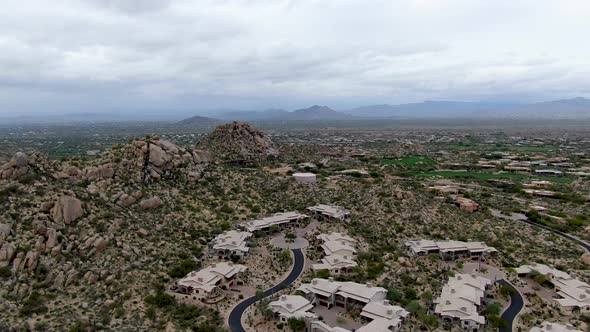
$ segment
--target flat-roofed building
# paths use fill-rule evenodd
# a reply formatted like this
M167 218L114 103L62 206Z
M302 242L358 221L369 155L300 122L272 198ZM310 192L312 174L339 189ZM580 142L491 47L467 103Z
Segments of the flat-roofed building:
M336 282L332 278L328 279L314 278L310 284L303 284L297 289L303 292L310 301L315 304L325 306L330 308L334 306L345 308L349 306L363 306L370 302L384 300L386 296L387 290L381 287L375 287L368 283L362 284L351 282Z
M201 270L191 272L183 278L177 281L176 285L170 290L182 299L205 302L206 303L216 303L225 297L225 290L235 285L243 285L242 275L247 270L246 266L229 262L222 262L213 264Z
M341 207L334 205L322 204L318 204L318 205L306 208L306 212L308 213L316 219L319 220L335 220L347 222L350 221L351 215L350 211Z
M312 173L302 173L298 172L293 174L293 178L294 178L296 182L301 183L308 184L312 184L317 182L317 179L316 174Z
M289 318L318 318L314 313L308 312L314 307L309 300L302 296L298 295L281 295L278 300L269 303L269 307L272 312L278 317L280 321L287 322Z
M517 274L522 277L535 273L539 273L545 276L559 297L554 299L559 305L565 313L579 312L586 313L590 312L590 285L580 280L573 277L565 272L543 264L536 263L529 265L524 265L516 269Z
M481 242L446 241L419 240L412 240L404 242L409 254L416 256L424 256L430 254L439 254L444 259L455 259L455 258L468 256L472 258L481 258L498 252L495 248L487 246L485 243Z
M483 302L486 290L493 282L486 278L474 275L466 274L458 274L449 279L439 295L433 301L435 308L434 312L442 318L445 323L459 323L461 327L465 329L476 330L485 324L485 318L479 314L479 309Z
M556 195L556 194L554 191L538 189L523 189L524 192L531 195L546 197L552 197Z
M563 172L558 170L546 169L542 169L538 170L535 170L534 173L538 175L546 175L559 176L563 175Z
M281 227L298 226L300 222L308 217L307 215L296 212L284 212L280 213L277 213L273 215L253 220L240 224L240 227L252 233L262 231L266 231L274 225Z
M581 330L577 330L577 329L570 325L565 325L556 323L552 323L546 321L542 323L540 327L534 327L530 329L530 332L582 332Z
M253 234L249 232L242 232L234 230L230 230L216 236L212 242L210 243L211 249L209 250L210 256L215 256L221 259L228 259L234 256L239 257L243 257L247 255L249 251L247 241Z

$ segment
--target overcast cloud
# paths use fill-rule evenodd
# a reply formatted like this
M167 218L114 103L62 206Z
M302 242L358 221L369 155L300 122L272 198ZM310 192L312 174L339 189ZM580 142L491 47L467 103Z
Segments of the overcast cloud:
M0 115L37 113L142 110L181 110L295 108L315 104L327 104L339 109L369 104L412 102L426 100L502 100L537 101L578 96L590 97L590 0L315 0L174 1L156 0L17 1L4 0L0 12Z

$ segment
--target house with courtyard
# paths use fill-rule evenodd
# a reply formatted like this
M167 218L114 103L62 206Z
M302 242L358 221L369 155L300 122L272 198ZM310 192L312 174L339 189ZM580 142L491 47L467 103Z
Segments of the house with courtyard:
M183 278L177 281L176 285L170 289L171 293L181 300L209 303L215 303L221 301L225 296L225 291L236 285L244 285L243 276L247 269L246 266L229 262L221 262L212 264L205 268L198 271L191 272Z
M342 274L351 273L353 269L359 265L355 260L356 249L355 248L357 241L349 236L336 232L318 235L316 239L323 242L319 248L323 251L325 255L319 263L311 265L314 271L323 270L327 270L334 274Z
M277 227L283 229L298 227L302 224L300 223L309 217L308 216L294 211L292 212L287 212L277 213L273 215L266 217L258 219L248 221L240 224L239 226L243 229L251 233L264 233L269 232L272 227Z
M331 221L340 221L349 222L351 217L351 212L348 210L341 207L334 205L321 204L314 206L306 208L306 213L313 217L317 220L324 221L324 220Z
M486 291L494 283L486 278L474 275L466 274L458 274L453 277L450 277L447 283L442 289L441 293L432 301L435 305L434 313L441 317L445 323L460 325L464 329L474 331L485 325L485 317L480 313Z
M309 300L302 296L298 295L281 295L278 300L269 303L269 308L281 322L287 322L291 318L306 319L318 318L315 314L309 311L314 307Z
M398 331L401 327L405 319L409 314L409 312L399 306L391 305L388 300L384 300L380 301L368 302L362 309L361 314L362 319L368 323L356 331L365 331L369 332L372 331Z
M555 291L557 296L553 299L560 306L564 313L569 314L578 312L585 313L590 312L590 285L580 280L573 277L565 272L543 264L536 263L531 265L524 265L516 269L517 274L521 277L531 276L535 274L543 275L546 279L545 283L551 287Z
M356 255L357 251L353 246L348 245L346 241L329 241L322 243L321 248L324 252L326 256L334 255L347 256L351 257Z
M482 242L467 242L450 240L444 241L423 240L414 240L406 241L405 244L408 254L412 256L425 256L431 254L438 254L442 258L446 260L453 260L457 258L464 257L475 259L482 259L490 255L497 253L496 249L488 246Z
M233 230L229 230L215 237L210 244L209 257L216 257L219 259L229 259L233 257L241 258L246 256L249 251L247 240L253 235L252 233Z
M387 290L381 287L372 286L370 283L362 284L351 282L340 282L336 281L332 278L326 279L314 278L311 283L303 284L298 288L313 304L318 305L325 306L329 308L334 307L348 308L351 306L363 307L368 303L374 301L381 301L386 298Z

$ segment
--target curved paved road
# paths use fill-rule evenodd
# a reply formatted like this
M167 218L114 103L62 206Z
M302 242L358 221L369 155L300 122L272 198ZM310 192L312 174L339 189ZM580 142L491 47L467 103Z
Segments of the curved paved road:
M587 251L590 252L590 245L587 243L571 235L541 224L533 222L527 219L528 220L519 220L522 222L535 226L542 228L546 230L554 233L562 237L575 242L581 246Z
M305 260L304 255L301 249L292 249L294 256L294 262L292 270L286 278L278 284L265 291L264 292L264 298L272 295L292 284L301 274L304 268L304 262ZM246 309L251 305L260 300L257 296L253 296L242 301L233 308L229 316L228 321L229 326L232 332L246 332L242 325L241 318Z
M507 286L515 290L515 292L510 301L510 305L502 314L500 318L507 322L508 325L507 328L500 328L498 332L509 332L513 331L512 326L513 328L513 321L524 306L524 301L520 293L510 283L503 279L497 281L499 284Z

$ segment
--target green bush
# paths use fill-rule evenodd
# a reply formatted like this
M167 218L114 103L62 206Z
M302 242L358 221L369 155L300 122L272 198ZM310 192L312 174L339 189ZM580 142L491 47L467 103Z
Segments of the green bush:
M174 278L180 278L185 276L189 273L197 268L197 264L192 260L187 258L187 259L182 260L180 264L176 266L170 271L169 270L169 275Z

